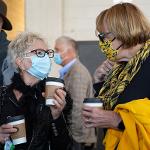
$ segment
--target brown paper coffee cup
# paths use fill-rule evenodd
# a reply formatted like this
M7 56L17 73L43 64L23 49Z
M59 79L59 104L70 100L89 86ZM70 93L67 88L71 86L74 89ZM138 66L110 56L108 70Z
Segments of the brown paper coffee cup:
M55 102L54 96L55 90L57 90L59 88L63 88L64 86L64 81L62 79L53 77L48 77L46 80L45 90L45 94L46 104L47 106L52 105L54 105L54 100Z
M16 132L12 134L11 135L12 140L14 145L16 145L20 144L25 143L27 142L26 137L26 132L25 123L25 119L23 115L19 115L21 116L10 117L7 119L7 123L11 125L13 125L13 127L17 129L17 132Z

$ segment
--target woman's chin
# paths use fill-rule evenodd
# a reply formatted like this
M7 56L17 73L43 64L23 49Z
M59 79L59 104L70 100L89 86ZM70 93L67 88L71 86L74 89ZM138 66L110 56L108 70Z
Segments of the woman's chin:
M41 80L36 77L30 74L25 75L27 76L22 76L24 77L24 81L26 85L31 86L31 87L38 83L38 82Z

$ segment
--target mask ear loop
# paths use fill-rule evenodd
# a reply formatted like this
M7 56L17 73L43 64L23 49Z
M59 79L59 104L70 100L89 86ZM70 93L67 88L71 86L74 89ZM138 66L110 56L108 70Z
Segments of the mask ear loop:
M122 43L116 50L119 50L123 45Z
M116 38L115 37L110 41L113 42Z
M116 50L121 49L119 48L123 46L123 45L122 43ZM113 42L116 38L114 37L111 41Z

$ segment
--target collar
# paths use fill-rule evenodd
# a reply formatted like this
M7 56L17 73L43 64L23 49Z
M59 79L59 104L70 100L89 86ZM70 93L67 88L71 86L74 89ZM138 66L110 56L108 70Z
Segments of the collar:
M10 96L11 101L17 106L18 103L20 105L18 106L23 106L27 104L27 105L31 103L31 99L34 100L36 99L37 101L37 97L41 94L40 93L37 88L36 86L38 85L35 85L32 87L25 84L21 77L19 73L14 73L14 76L12 78L12 82L9 86L9 90ZM15 89L19 91L23 94L20 98L19 101L17 101L15 96L13 92L13 89Z
M33 94L36 88L36 85L32 87L25 84L22 79L19 73L14 73L14 76L12 78L12 84L10 86L13 88L11 89L15 89L26 95L27 94L31 94L32 93Z
M1 30L0 33L0 40L1 44L3 42L5 43L2 45L7 44L10 42L7 40L7 35L5 31L3 30Z
M76 61L77 59L76 58L74 59L67 64L62 68L61 68L59 72L60 72L60 78L63 79L64 75L69 71L72 66Z

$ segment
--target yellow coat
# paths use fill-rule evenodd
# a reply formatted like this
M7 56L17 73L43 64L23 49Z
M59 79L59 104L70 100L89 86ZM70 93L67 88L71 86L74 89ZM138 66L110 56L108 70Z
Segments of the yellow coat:
M105 150L114 150L116 147L116 150L150 150L150 100L146 98L145 99L141 99L132 101L125 104L120 104L113 110L120 114L125 126L125 130L123 131L116 130L112 129L108 129L104 140Z

